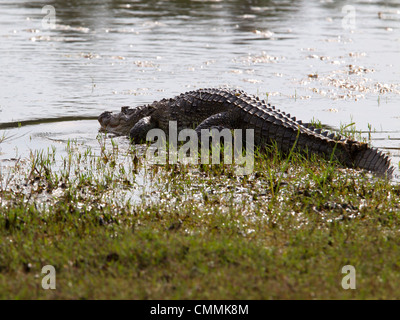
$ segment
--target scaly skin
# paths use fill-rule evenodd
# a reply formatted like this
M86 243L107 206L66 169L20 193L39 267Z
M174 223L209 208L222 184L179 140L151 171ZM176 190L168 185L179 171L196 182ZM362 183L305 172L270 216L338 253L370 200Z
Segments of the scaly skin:
M363 143L348 139L344 139L304 124L288 114L279 110L257 97L251 96L240 90L214 89L202 89L195 91L187 92L173 98L154 102L150 104L131 109L124 106L119 114L105 112L99 116L101 130L119 135L129 135L134 143L144 141L149 130L153 128L159 128L168 133L169 121L177 121L178 129L193 128L200 134L201 129L209 129L213 127L235 129L254 129L255 144L262 147L276 143L279 149L287 154L295 143L295 149L309 154L316 153L329 159L333 155L339 162L348 167L355 168L360 168L372 171L377 175L390 177L394 169L390 164L389 158L380 151Z

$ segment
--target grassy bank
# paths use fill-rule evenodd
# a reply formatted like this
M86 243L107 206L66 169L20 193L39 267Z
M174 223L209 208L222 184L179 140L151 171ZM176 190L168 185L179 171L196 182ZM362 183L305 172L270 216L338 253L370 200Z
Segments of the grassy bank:
M188 166L184 165L148 166L130 150L120 151L117 145L107 147L103 145L99 154L77 149L71 143L66 157L58 161L54 151L32 154L28 161L17 163L12 171L2 171L0 229L0 298L5 299L94 299L245 299L400 298L400 236L400 187L362 172L346 169L319 159L305 159L295 153L289 161L276 155L257 155L254 173L248 176L235 176L232 166ZM356 290L344 290L341 285L344 275L341 271L344 265L353 265L356 271ZM56 269L56 290L42 289L42 268L50 264Z

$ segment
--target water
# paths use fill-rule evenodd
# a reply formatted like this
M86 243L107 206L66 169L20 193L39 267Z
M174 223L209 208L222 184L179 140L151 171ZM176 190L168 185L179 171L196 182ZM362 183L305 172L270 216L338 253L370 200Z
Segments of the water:
M368 136L369 127L376 130L371 135L373 145L391 153L393 163L398 167L400 142L400 4L396 1L353 1L351 7L345 7L346 1L187 1L183 0L167 1L76 0L28 1L0 2L0 128L7 139L1 143L0 160L27 156L32 149L47 148L54 145L62 151L69 138L77 139L84 145L96 147L98 130L97 115L106 110L118 110L125 105L134 106L202 87L234 87L258 95L300 119L308 121L314 118L333 128L353 122ZM48 10L41 11L46 4L55 8L55 28L49 29Z

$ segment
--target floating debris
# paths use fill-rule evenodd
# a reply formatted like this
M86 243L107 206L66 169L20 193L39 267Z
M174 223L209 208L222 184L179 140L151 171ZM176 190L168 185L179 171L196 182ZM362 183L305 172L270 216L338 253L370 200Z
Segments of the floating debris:
M111 59L123 60L127 59L125 57L121 56L112 56Z
M259 83L263 82L261 80L253 79L243 79L242 81L255 84L255 83Z
M157 67L159 66L150 61L145 61L147 60L143 61L140 60L132 62L138 67Z
M70 31L74 31L84 33L88 33L90 32L90 28L84 27L73 27L69 25L56 24L55 27L56 30Z
M260 55L254 55L250 54L244 57L236 58L232 61L237 63L237 62L245 64L249 64L268 63L275 63L279 61L280 60L284 60L284 57L280 57L268 55L267 53L263 51Z
M100 58L100 55L91 53L80 53L79 56L86 59L96 59Z
M275 35L275 33L268 30L264 31L257 30L253 30L252 33L259 35L265 38L273 38Z

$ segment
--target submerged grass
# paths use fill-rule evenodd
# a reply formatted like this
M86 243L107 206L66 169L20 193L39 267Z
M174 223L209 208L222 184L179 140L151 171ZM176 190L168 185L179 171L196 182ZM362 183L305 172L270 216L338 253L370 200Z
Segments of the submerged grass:
M101 152L96 155L92 150L80 151L71 142L67 147L68 155L59 161L54 151L33 153L25 164L19 162L8 176L3 172L0 194L0 299L118 299L295 299L400 298L400 266L399 233L400 219L399 186L358 171L341 168L334 163L313 157L307 159L296 153L290 153L290 162L277 152L257 153L254 172L246 176L236 176L232 165L149 165L133 150L120 150L115 142L108 148L101 139ZM42 267L50 264L56 269L56 290L43 290ZM342 284L344 265L353 265L356 271L356 290L344 290Z

